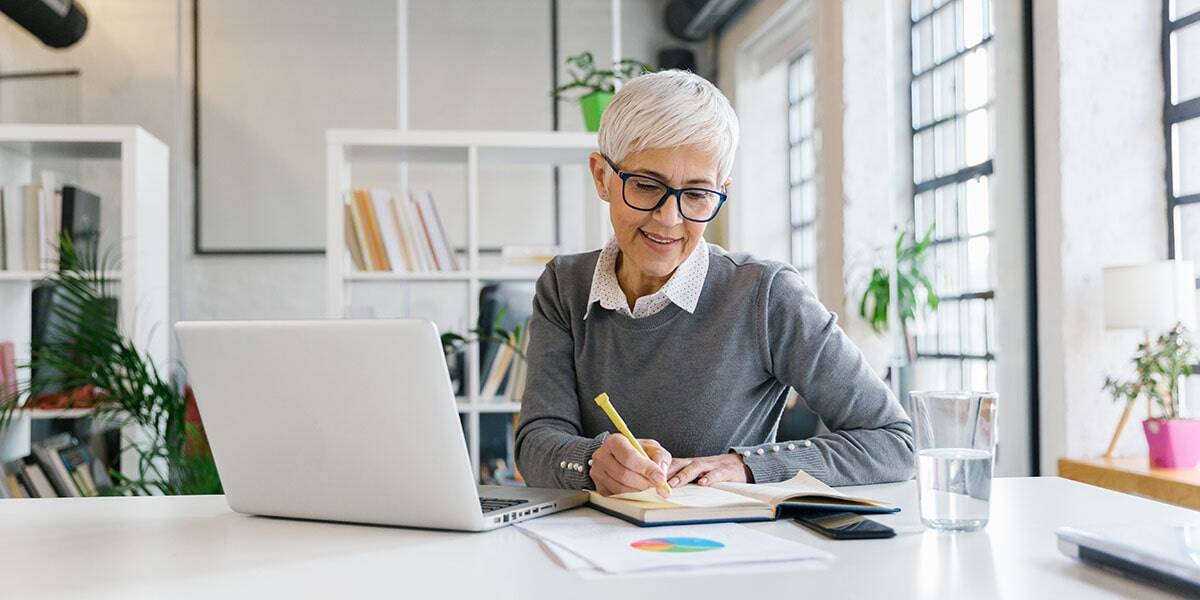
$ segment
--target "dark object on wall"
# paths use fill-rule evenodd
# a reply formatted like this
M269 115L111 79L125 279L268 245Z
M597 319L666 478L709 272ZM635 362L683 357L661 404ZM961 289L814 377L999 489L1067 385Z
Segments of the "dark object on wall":
M660 70L678 69L692 72L696 72L696 60L695 55L690 49L677 47L659 49L658 56L658 66Z
M88 21L87 15L82 6L72 0L0 0L0 10L48 46L55 48L66 48L78 42L86 32Z
M671 0L665 9L665 22L667 30L673 35L683 40L691 42L701 41L728 23L743 6L750 4L755 0Z

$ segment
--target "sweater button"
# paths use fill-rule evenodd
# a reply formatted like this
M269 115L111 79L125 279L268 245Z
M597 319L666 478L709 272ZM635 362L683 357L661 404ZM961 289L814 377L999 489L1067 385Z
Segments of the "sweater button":
M564 471L567 467L567 465L566 461L561 461L560 464L560 469L564 469Z
M751 452L748 450L746 450L741 453L743 457L747 458L751 456Z
M787 443L786 449L790 451L795 450L796 447L794 443L789 443L788 445Z
M804 440L802 443L804 447L810 447L812 446L812 442L809 440Z
M759 448L755 450L755 453L759 455L763 455L764 454L764 450L761 448Z
M772 452L779 452L780 450L780 446L776 445L774 445L771 449Z

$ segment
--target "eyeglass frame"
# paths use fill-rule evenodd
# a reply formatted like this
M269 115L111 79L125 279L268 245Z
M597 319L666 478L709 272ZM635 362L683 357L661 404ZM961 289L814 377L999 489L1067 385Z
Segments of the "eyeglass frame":
M657 178L644 174L621 171L616 164L605 155L601 154L608 165L622 181L622 199L625 204L632 209L644 212L654 212L661 208L666 201L668 197L675 196L677 209L681 217L686 220L699 223L708 223L715 219L728 197L726 193L704 188L689 187L685 188L674 188ZM625 186L629 178L634 176L648 179L657 183L664 187L666 191L654 206L650 208L641 208L633 205L626 199ZM716 194L720 199L709 218L701 220L688 217L683 213L681 196L684 191L699 191Z

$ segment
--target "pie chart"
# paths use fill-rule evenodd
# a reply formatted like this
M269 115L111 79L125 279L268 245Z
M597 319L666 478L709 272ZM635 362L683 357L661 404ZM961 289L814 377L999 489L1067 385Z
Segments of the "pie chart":
M632 542L631 547L639 550L655 552L690 553L716 550L724 547L723 543L703 538L681 537L664 537L660 538L650 538Z

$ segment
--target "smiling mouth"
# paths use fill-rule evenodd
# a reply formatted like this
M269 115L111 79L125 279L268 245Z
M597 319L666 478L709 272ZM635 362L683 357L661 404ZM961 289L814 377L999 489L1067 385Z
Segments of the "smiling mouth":
M639 229L639 233L645 238L654 243L665 246L672 244L681 240L681 238L669 238L656 235L643 230Z

